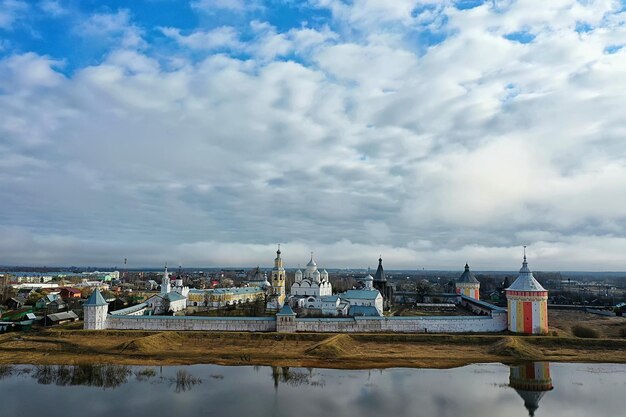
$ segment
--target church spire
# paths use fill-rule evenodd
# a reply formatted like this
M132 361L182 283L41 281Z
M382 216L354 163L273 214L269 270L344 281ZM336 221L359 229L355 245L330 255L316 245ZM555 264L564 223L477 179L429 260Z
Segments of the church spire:
M375 274L374 279L376 281L386 281L386 278L384 270L382 263L382 255L379 255L379 262L377 270Z

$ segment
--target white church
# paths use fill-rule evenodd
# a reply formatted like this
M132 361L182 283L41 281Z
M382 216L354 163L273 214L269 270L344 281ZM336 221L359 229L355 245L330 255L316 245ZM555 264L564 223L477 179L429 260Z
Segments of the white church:
M187 297L189 292L189 288L183 285L182 279L180 276L175 280L174 287L172 287L168 270L166 264L161 285L160 293L149 298L144 302L148 305L148 309L154 314L174 313L185 310L187 307Z
M316 263L313 259L313 253L311 253L311 258L304 273L299 269L295 272L295 281L291 288L291 295L297 297L302 297L313 296L315 297L332 296L332 286L328 277L328 272L324 269L321 273L318 269Z

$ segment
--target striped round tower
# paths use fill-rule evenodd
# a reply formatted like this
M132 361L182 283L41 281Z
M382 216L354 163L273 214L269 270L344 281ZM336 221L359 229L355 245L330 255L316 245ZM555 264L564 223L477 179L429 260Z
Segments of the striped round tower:
M517 278L510 287L505 290L508 304L508 328L511 332L527 334L546 334L548 330L547 297L548 293L534 277L528 266L524 249L524 255L522 267Z
M480 286L480 282L476 279L474 275L470 270L469 265L466 263L464 271L455 284L455 290L457 294L464 295L478 300L480 299L479 292Z

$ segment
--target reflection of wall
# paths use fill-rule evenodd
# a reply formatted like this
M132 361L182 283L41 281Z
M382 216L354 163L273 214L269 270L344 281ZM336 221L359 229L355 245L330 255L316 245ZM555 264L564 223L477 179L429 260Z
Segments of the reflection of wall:
M515 389L520 396L524 400L524 404L528 411L530 416L533 416L539 405L539 402L545 393L553 389L552 380L550 374L549 362L532 362L522 365L510 367L510 386Z

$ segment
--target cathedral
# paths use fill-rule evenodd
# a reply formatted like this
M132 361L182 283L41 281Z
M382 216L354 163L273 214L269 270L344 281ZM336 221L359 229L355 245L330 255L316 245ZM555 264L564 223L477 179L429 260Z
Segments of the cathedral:
M303 274L302 270L297 270L295 274L295 281L291 288L291 296L301 297L312 296L317 297L332 296L332 286L328 277L328 273L325 269L321 272L318 270L317 265L313 259L313 253L311 253L311 258Z

